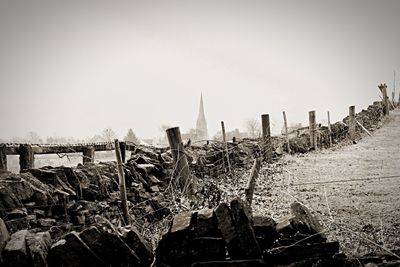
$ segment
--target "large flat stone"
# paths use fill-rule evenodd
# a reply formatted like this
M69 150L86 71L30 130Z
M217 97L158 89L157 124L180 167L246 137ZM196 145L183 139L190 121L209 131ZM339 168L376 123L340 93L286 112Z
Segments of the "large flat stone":
M249 210L245 202L240 199L236 199L231 201L231 205L230 205L233 217L238 238L239 253L233 256L232 255L232 259L256 259L261 258L262 254L255 235L253 228L251 224L251 220Z
M83 241L76 232L72 232L66 235L64 240L61 240L52 246L49 255L49 260L50 266L103 266L107 266Z
M217 208L215 212L217 217L218 227L226 244L229 255L234 259L241 256L238 233L235 228L235 224L229 207L226 203L221 203Z
M28 230L21 230L11 235L11 237L4 249L3 253L3 257L5 266L19 266L23 267L27 266L31 266L31 262L29 256L25 240L28 234Z
M134 251L135 251L138 256L143 264L146 265L151 265L152 261L153 261L154 255L151 247L147 242L141 235L134 227L130 227L129 229L123 229L125 230L123 234L124 235L123 239L128 246Z
M80 236L85 243L90 247L93 252L97 255L109 266L128 266L131 264L136 264L133 266L141 266L138 259L137 255L119 238L110 234L101 232L95 227L91 227L80 233Z

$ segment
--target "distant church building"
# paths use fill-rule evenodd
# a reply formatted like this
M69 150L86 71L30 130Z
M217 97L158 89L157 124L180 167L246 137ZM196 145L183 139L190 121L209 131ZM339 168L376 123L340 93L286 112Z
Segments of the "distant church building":
M208 135L207 124L204 111L203 102L203 98L201 93L199 112L196 124L196 135L198 140L206 140L208 139Z

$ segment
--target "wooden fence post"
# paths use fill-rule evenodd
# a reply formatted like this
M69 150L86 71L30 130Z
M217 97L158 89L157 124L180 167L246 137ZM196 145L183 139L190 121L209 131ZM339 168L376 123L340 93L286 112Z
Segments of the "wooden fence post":
M290 146L289 136L288 133L287 120L285 111L283 111L284 125L285 133L287 148L288 153L291 153Z
M349 130L349 135L351 140L354 141L355 139L356 131L355 114L355 106L350 106L349 109L349 126L348 124Z
M121 158L123 163L127 162L126 161L126 142L121 141L120 143L119 141L119 146L121 153Z
M262 130L262 134L264 146L264 157L267 163L272 161L272 143L271 139L270 122L269 114L262 114L261 116Z
M332 132L330 120L330 113L331 112L327 111L328 126L329 140L329 145L331 148L332 144Z
M19 155L20 171L27 169L30 169L34 168L34 152L30 144L21 144L19 147Z
M176 165L175 172L176 176L175 177L178 181L182 192L186 193L190 196L194 195L194 191L190 175L189 165L187 159L182 142L180 131L179 127L174 127L166 130L167 135L171 151L173 156L174 164Z
M383 84L378 85L378 87L382 93L383 97L382 102L384 106L384 115L389 115L389 106L387 92L387 86L384 82Z
M226 142L226 135L225 130L224 123L225 122L221 121L222 136L222 140L225 145Z
M256 158L258 159L255 159L253 166L251 170L251 175L250 175L247 187L245 190L246 201L251 205L254 192L254 190L256 182L261 165L261 161L260 158Z
M121 199L123 212L124 221L125 225L130 225L130 219L128 209L127 198L125 180L124 172L121 153L118 139L114 140L115 145L115 149L117 162L117 166L119 179L120 199Z
M229 154L228 145L226 141L226 136L224 123L225 122L221 121L221 125L222 131L223 141L225 148L226 156L228 167L229 175L230 173L231 177L233 177L232 174L231 166L230 161Z
M311 149L312 147L315 151L317 148L317 143L316 122L316 118L315 111L309 111L309 127L310 139Z
M4 144L2 145L0 145L0 171L7 171L7 162L6 145Z
M83 149L83 164L90 163L94 163L94 159L95 147L93 146L84 146Z

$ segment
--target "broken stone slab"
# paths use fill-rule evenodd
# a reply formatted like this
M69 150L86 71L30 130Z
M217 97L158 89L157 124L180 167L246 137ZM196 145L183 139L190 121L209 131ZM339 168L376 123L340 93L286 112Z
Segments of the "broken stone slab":
M296 217L291 215L284 218L279 222L278 222L276 226L276 230L279 235L279 244L283 246L288 245L299 242L304 243L318 243L325 242L326 238L320 233L322 232L317 233L314 229L310 228L305 222L301 221ZM309 237L306 239L304 238Z
M339 242L329 242L327 243L321 243L307 244L279 247L268 250L264 252L264 260L270 263L283 265L308 259L331 259L335 254L339 252Z
M272 266L261 260L258 259L254 260L238 260L222 261L218 261L198 262L193 264L192 267L265 267Z
M85 243L91 248L93 252L97 255L109 266L128 266L133 263L138 264L138 260L136 254L128 248L122 244L122 242L115 242L115 240L110 240L108 235L101 232L94 226L84 230L84 231L80 233L80 236ZM115 244L117 243L117 247Z
M240 251L239 240L238 235L235 228L235 224L229 207L226 203L221 203L217 208L215 212L217 217L218 227L226 244L229 255L232 259L236 259L241 257Z
M302 222L308 226L310 230L316 231L314 232L316 233L320 233L321 237L325 237L323 233L325 231L324 230L322 226L319 222L317 218L312 215L308 208L301 204L297 202L295 202L291 204L291 212L292 214L297 220Z
M61 240L53 245L50 250L49 255L49 265L52 266L103 266L107 266L83 241L76 232L73 231L65 236L65 239Z
M238 245L240 249L240 254L231 257L237 259L236 257L243 259L254 259L261 258L261 251L255 236L254 230L251 224L251 217L250 209L244 201L240 199L235 199L231 201L230 206L232 213L238 238Z
M138 256L143 264L147 266L150 266L153 260L154 256L153 252L151 247L138 231L134 227L130 227L128 228L122 228L123 234L123 239L128 246L134 251L135 251Z
M39 232L37 233L29 233L26 237L26 245L29 250L32 263L33 267L47 267L47 258L48 252L50 248L52 240L49 232Z
M0 266L3 262L2 255L2 253L5 247L7 242L10 238L10 236L6 226L3 220L0 217Z
M109 242L115 253L114 254L115 258L121 258L119 259L125 262L129 262L129 265L134 266L139 266L137 267L146 266L141 262L140 258L135 251L132 250L123 240L118 234L114 233L103 232L104 238Z
M31 266L31 263L26 244L25 240L29 232L28 230L21 230L11 235L11 237L4 249L3 254L4 266L18 266L25 267Z

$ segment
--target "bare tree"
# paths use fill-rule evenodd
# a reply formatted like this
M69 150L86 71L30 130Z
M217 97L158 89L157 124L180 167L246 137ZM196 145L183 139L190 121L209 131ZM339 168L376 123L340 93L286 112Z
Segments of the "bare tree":
M110 142L117 138L117 136L115 132L110 128L107 128L103 130L102 135L102 139L107 142Z
M139 144L140 142L139 140L131 128L129 128L127 133L125 137L124 136L124 141L127 141L135 143L135 144Z
M26 137L27 142L30 143L35 144L39 144L43 143L43 141L39 135L35 132L31 131L30 133L29 131Z
M244 125L248 133L249 137L255 138L260 136L261 132L261 127L260 122L256 119L250 119L246 121Z

